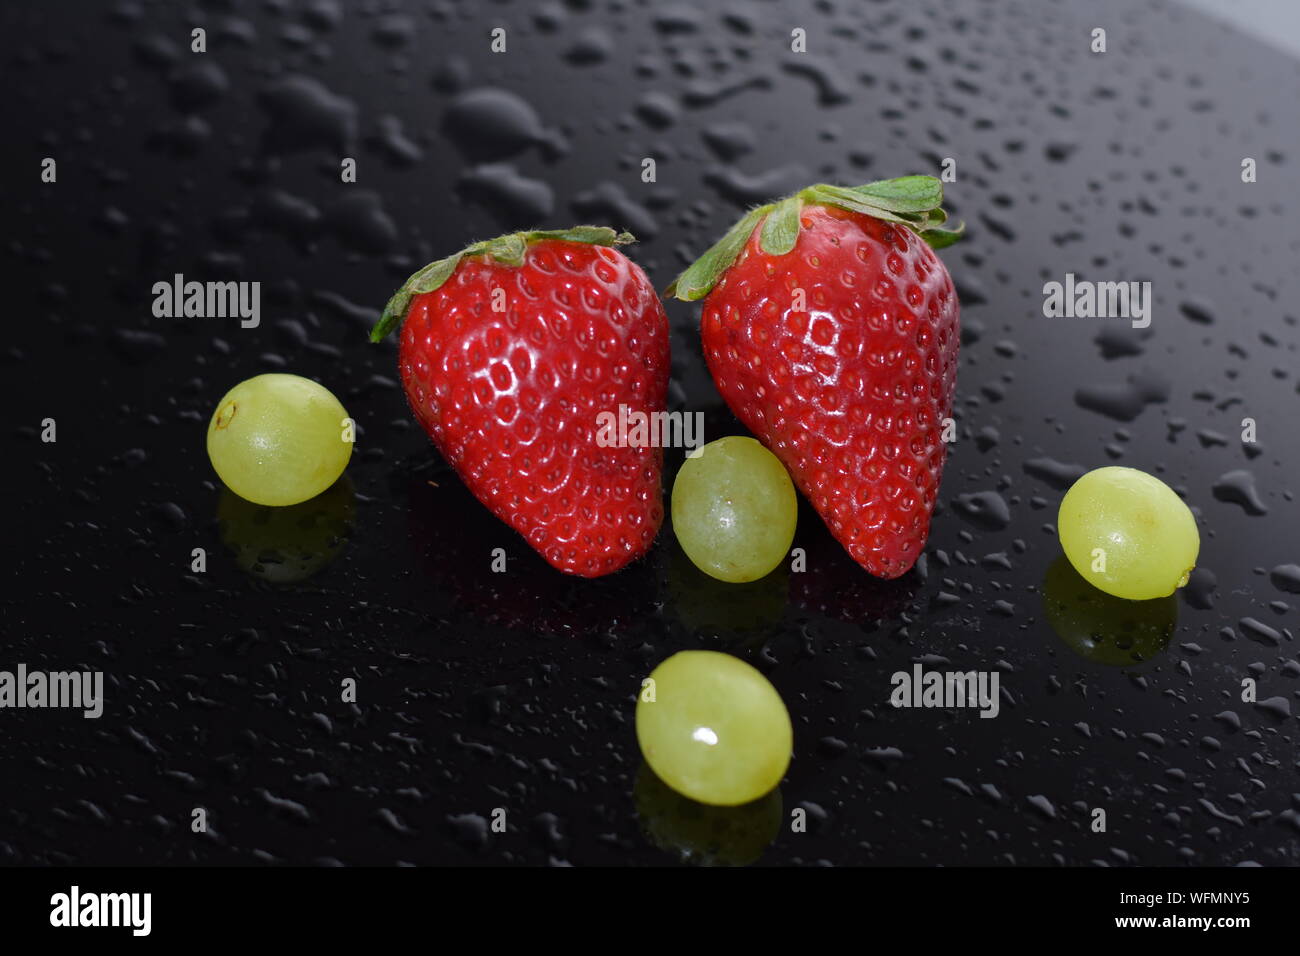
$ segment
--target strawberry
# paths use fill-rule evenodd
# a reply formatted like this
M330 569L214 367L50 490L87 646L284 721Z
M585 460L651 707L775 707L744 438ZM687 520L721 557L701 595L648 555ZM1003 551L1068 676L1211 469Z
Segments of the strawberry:
M881 578L896 578L912 568L926 541L947 448L940 436L952 407L959 345L958 300L949 274L932 250L952 243L961 231L943 229L942 186L934 177L913 176L851 188L816 184L780 202L754 209L675 281L667 293L688 301L704 298L701 327L704 355L719 391L737 418L780 458L841 545L865 569Z
M398 367L407 397L418 421L473 494L558 570L588 578L611 574L647 552L662 522L661 448L604 446L597 441L601 412L655 413L665 409L669 368L668 324L664 309L645 273L615 248L633 238L602 227L580 226L567 230L516 233L472 245L413 274L391 299L370 338L377 343L402 322Z

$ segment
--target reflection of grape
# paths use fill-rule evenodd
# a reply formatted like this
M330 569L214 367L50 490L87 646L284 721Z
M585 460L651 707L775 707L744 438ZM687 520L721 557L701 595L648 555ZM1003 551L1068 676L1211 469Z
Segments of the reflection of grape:
M1079 575L1064 556L1059 556L1049 568L1041 585L1046 621L1070 649L1091 662L1111 666L1131 666L1153 658L1165 650L1175 629L1177 618L1177 600L1174 595L1143 601L1132 601L1114 597L1095 588Z
M1135 469L1111 466L1088 472L1072 485L1061 502L1058 518L1058 531L1063 549L1071 564L1085 579L1108 594L1131 600L1146 600L1169 595L1187 582L1199 552L1199 534L1191 510L1168 486L1155 477Z
M294 375L275 373L256 376L236 385L219 403L208 428L207 449L214 468L227 487L250 502L271 506L286 506L310 500L334 483L343 472L353 451L352 432L346 411L331 392L311 380Z
M279 584L297 583L310 577L330 563L341 550L351 529L355 507L355 494L350 479L346 475L322 494L308 501L281 508L274 508L253 504L223 487L217 513L218 525L222 540L232 550L237 565L243 570L270 583Z
M758 636L769 633L781 623L788 601L790 573L786 564L780 563L771 573L759 580L735 584L720 581L698 569L681 548L673 548L669 557L668 590L672 609L685 626L693 633L703 632L712 634Z
M708 806L689 799L675 792L660 779L647 764L642 764L634 786L634 797L637 814L643 830L652 843L682 861L702 866L743 866L757 861L779 832L783 815L783 801L778 787L756 801L733 807Z
M672 492L672 516L674 532L684 551L699 568L717 579L732 582L754 581L769 574L785 557L793 539L797 515L797 500L791 479L778 458L751 437L731 436L706 444L698 457L686 459L677 475Z
M683 651L665 660L649 676L653 683L641 691L636 708L636 732L644 758L658 776L676 791L699 802L720 806L733 806L759 799L779 783L789 765L792 747L792 729L788 711L776 690L760 672L738 658L712 651Z

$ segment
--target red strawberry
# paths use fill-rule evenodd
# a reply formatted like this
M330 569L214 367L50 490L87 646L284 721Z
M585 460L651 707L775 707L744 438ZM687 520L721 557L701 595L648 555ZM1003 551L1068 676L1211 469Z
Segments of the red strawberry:
M601 413L664 411L669 370L668 324L662 305L644 272L613 247L633 240L608 228L580 226L569 230L517 233L472 245L415 273L391 299L370 338L377 342L404 319L398 363L406 394L417 419L472 492L557 569L588 578L609 574L647 553L662 522L661 448L600 446L597 441Z
M914 176L852 188L816 185L777 203L755 209L678 278L669 292L689 301L706 297L701 320L704 355L719 391L739 420L781 459L837 539L860 565L879 577L896 578L912 568L926 541L946 451L941 432L952 407L959 341L957 296L947 271L932 250L954 241L960 232L943 229L942 186L934 177Z

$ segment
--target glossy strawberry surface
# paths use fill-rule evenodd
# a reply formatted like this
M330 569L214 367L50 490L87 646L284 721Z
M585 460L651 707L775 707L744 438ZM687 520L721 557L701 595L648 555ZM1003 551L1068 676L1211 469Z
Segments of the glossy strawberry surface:
M951 414L959 348L958 301L949 273L927 243L905 226L839 208L810 204L802 208L797 242L790 252L774 256L761 248L758 227L705 299L701 322L704 353L717 387L736 416L777 455L838 540L859 564L876 576L895 579L912 567L924 546L945 460L944 422Z
M663 307L644 273L614 247L549 239L529 243L520 265L505 264L483 255L465 256L440 288L413 297L401 331L399 365L402 382L415 416L472 492L557 569L588 578L612 573L647 552L662 522L661 448L603 445L597 440L601 412L655 413L665 409L669 364L668 326Z

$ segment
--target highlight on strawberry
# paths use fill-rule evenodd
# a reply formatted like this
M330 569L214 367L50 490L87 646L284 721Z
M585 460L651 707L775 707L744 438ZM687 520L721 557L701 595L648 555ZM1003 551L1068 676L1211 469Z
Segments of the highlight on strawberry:
M881 578L897 578L914 566L927 539L946 453L944 432L951 421L959 345L958 298L948 272L934 251L959 239L962 227L948 228L940 180L927 176L909 176L852 187L817 184L779 201L753 209L674 281L666 293L687 301L704 300L700 324L704 355L717 387L736 417L779 458L836 538L862 567Z
M577 226L570 229L520 232L473 244L414 273L391 298L370 337L376 343L400 324L399 371L408 401L419 423L475 496L559 571L595 578L618 570L648 552L662 523L661 447L610 446L596 441L601 412L664 412L670 364L668 323L662 304L644 272L617 249L634 238L605 227Z

